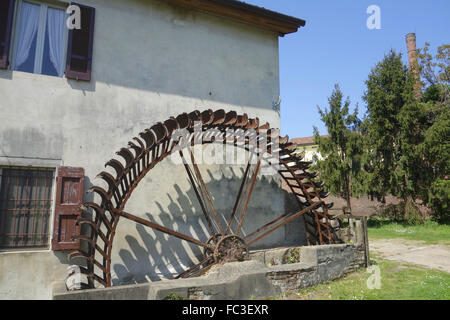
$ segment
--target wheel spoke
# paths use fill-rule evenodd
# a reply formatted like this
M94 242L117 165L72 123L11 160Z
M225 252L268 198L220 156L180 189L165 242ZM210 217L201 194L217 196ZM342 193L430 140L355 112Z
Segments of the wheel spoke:
M259 159L257 163L257 165L252 177L250 189L248 193L246 202L240 217L239 224L236 233L236 235L239 235L242 227L243 223L247 210L250 199L255 185L256 180L261 164L261 159Z
M147 220L136 216L126 212L115 209L112 209L112 212L121 216L128 219L146 226L167 234L181 239L192 243L209 249L214 251L214 247L191 237L180 233Z
M255 231L250 234L244 238L248 246L261 239L274 231L279 228L292 221L296 219L305 213L316 208L317 207L323 204L323 201L319 201L307 207L296 213L288 215L283 216L276 219ZM249 239L263 230L275 223L278 220L282 220L278 224L274 226L268 231L262 234L250 241L248 241ZM284 218L282 219L279 218Z
M224 236L224 232L219 219L215 210L210 196L208 192L204 181L202 177L199 169L197 165L193 154L191 150L190 152L192 164L194 168L194 171L200 183L200 185L208 201L209 206L211 209L212 214L216 223L220 233Z
M244 186L247 179L249 170L251 165L250 160L249 161L245 171L240 188L239 192L238 193L234 207L225 233L228 234L230 230L237 211L237 209L241 201L241 197Z
M206 257L200 262L191 267L187 270L175 277L175 279L183 278L190 275L199 267L206 263L214 257L210 256L207 256L209 257ZM198 272L208 267L210 267L210 265L209 265L204 268L197 271Z
M183 155L182 151L179 151L180 155L182 159L187 173L190 181L200 205L205 218L208 224L210 230L210 234L213 235L216 233L212 222L207 212L205 203L204 202L197 188L196 184L192 175L191 169L190 169L188 164Z

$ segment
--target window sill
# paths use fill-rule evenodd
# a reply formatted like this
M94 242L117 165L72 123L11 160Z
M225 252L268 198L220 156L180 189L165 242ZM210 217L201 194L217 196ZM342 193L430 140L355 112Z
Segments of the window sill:
M28 75L31 77L35 77L35 76L48 78L53 79L66 79L65 75L59 76L50 75L37 73L23 71L17 70L11 70L9 69L4 71L10 71L13 75Z
M34 249L30 248L19 248L15 249L0 249L0 255L15 254L34 253L46 253L51 252L53 251L49 248L38 248Z

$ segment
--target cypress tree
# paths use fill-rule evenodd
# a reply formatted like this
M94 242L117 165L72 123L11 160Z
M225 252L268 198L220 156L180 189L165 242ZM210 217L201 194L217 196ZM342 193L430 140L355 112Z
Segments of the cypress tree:
M343 103L343 94L338 85L337 84L328 100L329 104L329 109L322 110L319 106L318 109L322 120L326 126L328 131L329 137L321 137L317 128L314 127L315 142L319 145L318 150L323 159L317 161L316 167L319 171L321 179L325 182L325 186L334 194L343 197L347 203L347 211L351 214L351 197L358 193L357 188L360 170L360 158L362 150L361 142L361 138L357 131L359 120L357 116L358 112L357 106L352 114L349 113L350 100L347 98Z

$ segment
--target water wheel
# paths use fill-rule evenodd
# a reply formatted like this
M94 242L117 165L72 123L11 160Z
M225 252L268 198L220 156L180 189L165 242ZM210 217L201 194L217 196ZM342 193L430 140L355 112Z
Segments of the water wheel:
M239 116L235 111L226 112L222 110L207 110L202 112L196 111L185 113L156 124L141 133L116 153L121 158L109 160L104 166L113 168L115 175L104 171L97 175L106 182L108 187L93 186L88 192L93 192L99 200L82 204L84 214L76 223L88 225L86 233L76 237L87 244L82 248L69 253L69 258L86 258L85 267L79 267L87 275L89 287L111 286L111 253L117 226L121 219L128 219L155 230L186 241L203 248L203 256L200 261L177 276L177 278L184 278L203 274L211 265L231 261L240 261L248 258L249 246L267 236L275 230L300 217L304 217L308 245L333 243L338 242L335 231L330 222L334 218L327 213L332 204L325 203L326 192L321 191L322 183L314 181L316 174L307 170L312 163L304 161L294 152L297 145L288 141L288 137L280 137L278 129L271 128L268 123L260 125L258 118L252 119L245 114ZM126 211L125 205L139 183L148 172L174 152L179 153L209 229L210 237L205 241L177 232L169 227L157 224ZM227 144L250 151L257 156L257 161L248 162L240 186L229 221L223 225L219 221L213 202L190 147L196 144L204 144L212 142ZM271 164L289 187L295 197L298 208L295 212L286 213L246 234L242 234L242 226L262 161ZM206 137L214 131L214 139ZM231 130L240 134L229 135Z

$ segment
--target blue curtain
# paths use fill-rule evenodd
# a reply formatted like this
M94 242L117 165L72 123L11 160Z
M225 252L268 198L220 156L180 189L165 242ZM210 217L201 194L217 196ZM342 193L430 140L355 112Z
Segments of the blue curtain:
M63 51L64 27L65 13L63 10L51 8L48 8L47 17L47 30L49 42L49 52L50 60L53 66L58 73L59 76L61 76L63 71L62 65L63 61Z
M40 11L40 6L38 5L29 3L24 1L22 4L20 12L18 34L18 41L15 59L14 59L15 69L19 68L28 58L30 53L33 41L35 38L37 33Z

